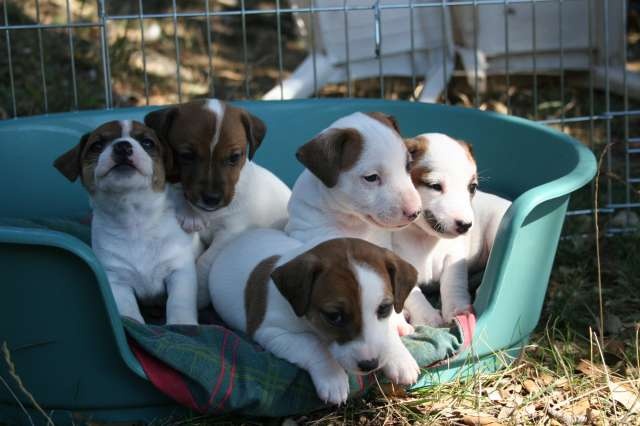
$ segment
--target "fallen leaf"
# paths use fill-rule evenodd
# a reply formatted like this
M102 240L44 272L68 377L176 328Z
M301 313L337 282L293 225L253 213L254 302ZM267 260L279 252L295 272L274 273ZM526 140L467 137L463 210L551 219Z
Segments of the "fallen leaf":
M473 413L475 414L464 415L462 419L462 423L469 426L502 426L498 419L488 414L482 413Z
M629 412L634 413L640 413L640 397L636 391L628 385L619 383L611 382L609 385L612 397L618 402L624 406Z
M385 396L390 397L406 397L407 394L405 389L403 387L399 386L395 386L391 383L384 383L380 385L381 389Z
M529 394L535 394L539 392L540 392L540 388L535 381L534 381L530 379L526 379L523 383L524 388L526 389Z
M586 415L588 410L591 408L589 400L585 398L580 400L573 404L567 407L567 410L571 412L574 416L582 416Z
M493 388L494 389L487 389L487 393L489 400L494 401L502 401L502 399L503 399L501 394L497 389Z
M576 367L576 370L588 376L593 378L598 377L604 374L604 371L595 364L590 361L585 359L581 359Z

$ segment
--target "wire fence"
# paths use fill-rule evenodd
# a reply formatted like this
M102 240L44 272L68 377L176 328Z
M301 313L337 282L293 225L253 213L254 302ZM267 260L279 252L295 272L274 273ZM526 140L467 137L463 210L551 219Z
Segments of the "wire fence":
M640 203L640 50L640 2L621 0L232 0L41 0L19 1L3 0L0 26L0 116L9 119L27 115L100 108L171 103L206 96L232 99L351 96L440 102L503 112L539 121L575 136L597 152L610 143L602 176L601 213L608 217L607 230L611 235L636 228ZM573 196L567 227L570 233L588 232L591 228L593 186Z

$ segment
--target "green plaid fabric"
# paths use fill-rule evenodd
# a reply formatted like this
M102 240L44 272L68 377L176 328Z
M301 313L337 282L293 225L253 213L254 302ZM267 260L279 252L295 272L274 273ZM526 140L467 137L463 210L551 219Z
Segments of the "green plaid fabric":
M323 402L317 398L313 384L307 372L267 352L243 335L217 325L185 326L162 326L144 325L125 318L124 323L134 350L150 380L159 388L179 402L201 413L219 414L233 412L257 416L286 416L306 413L324 406ZM421 366L428 366L456 354L463 341L456 328L451 330L419 327L414 335L403 338L404 343ZM369 390L375 381L373 377L350 375L351 396L360 395Z

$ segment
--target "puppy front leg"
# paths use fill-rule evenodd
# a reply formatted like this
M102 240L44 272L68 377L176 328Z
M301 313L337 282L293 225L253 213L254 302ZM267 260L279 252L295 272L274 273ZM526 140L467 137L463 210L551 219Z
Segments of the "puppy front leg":
M405 301L404 308L408 311L409 315L410 323L415 326L418 325L427 325L433 327L441 327L444 323L443 318L438 310L434 308L424 295L419 287L417 285L410 293Z
M471 297L468 288L468 266L465 258L459 257L449 257L445 260L445 264L440 281L440 286L442 305L442 316L446 322L450 322L458 315L472 310L471 301Z
M198 232L207 228L207 220L201 215L184 199L184 195L180 193L173 196L174 200L177 220L184 231L188 233Z
M331 355L325 345L313 334L307 332L295 333L278 328L259 330L255 336L255 340L271 353L296 365L308 372L314 384L319 399L327 403L340 404L346 402L349 392L349 379L345 371Z
M165 280L167 290L166 319L166 324L194 325L198 324L197 318L198 314L197 309L197 291L198 293L195 265L191 263L179 269L174 270Z
M389 347L388 360L382 369L386 377L394 383L402 385L409 385L416 382L420 373L420 369L416 361L404 345L398 335L391 330Z
M110 286L120 315L122 316L129 317L143 324L145 323L140 311L135 294L132 287L115 283L111 280Z

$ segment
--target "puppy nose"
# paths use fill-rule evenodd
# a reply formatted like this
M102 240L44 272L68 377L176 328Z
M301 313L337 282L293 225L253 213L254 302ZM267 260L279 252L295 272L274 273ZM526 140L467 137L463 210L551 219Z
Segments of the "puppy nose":
M116 156L123 157L127 157L131 156L133 152L133 148L131 144L127 141L121 141L116 143L113 147L113 151Z
M456 220L455 223L456 227L456 231L460 234L464 234L471 228L472 224L472 222L466 222L458 220Z
M218 205L222 198L221 194L217 192L205 192L201 194L201 198L204 204L205 204L210 207L214 207Z
M374 359L364 360L358 361L357 365L360 370L364 372L369 372L376 369L378 366L378 360L379 359L375 358Z
M415 211L409 211L403 210L403 213L406 218L412 221L416 219L420 213L420 211L419 210Z

